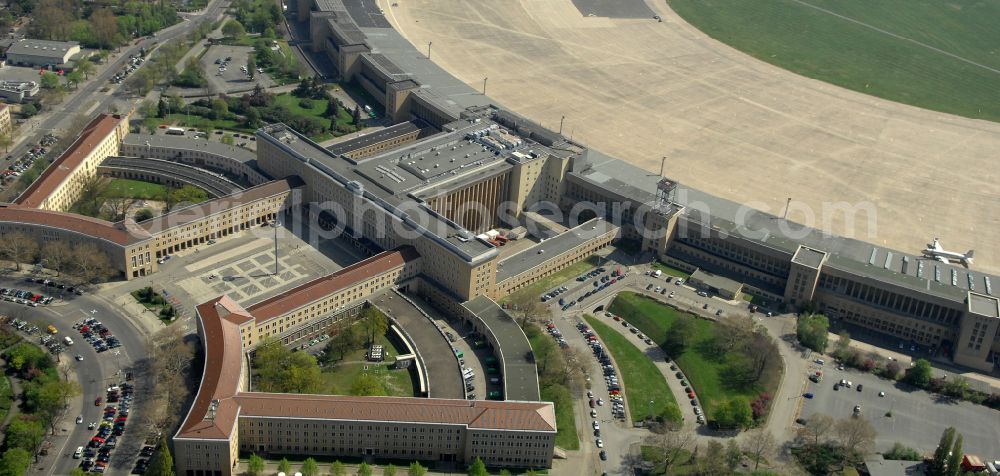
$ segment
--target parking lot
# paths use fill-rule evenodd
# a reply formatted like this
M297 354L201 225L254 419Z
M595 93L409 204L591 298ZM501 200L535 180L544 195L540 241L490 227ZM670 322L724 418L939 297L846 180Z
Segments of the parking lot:
M255 72L254 79L250 79L246 72L242 71L241 67L246 65L249 55L253 54L253 47L221 45L212 45L200 59L206 78L210 82L212 91L223 92L249 90L255 84L259 84L265 88L272 87L274 83L267 73L262 70Z
M877 431L876 450L887 450L896 442L922 450L930 450L936 447L942 431L952 425L964 436L964 449L969 453L976 454L990 460L1000 457L1000 430L996 411L983 406L952 399L881 379L871 374L847 369L840 371L828 363L822 367L813 363L812 370L822 370L826 377L819 383L809 382L806 392L814 394L812 399L803 399L801 417L807 419L816 414L826 414L836 419L850 417L856 404L861 406L861 418L869 419ZM835 391L832 386L843 379L851 381L851 388L841 388ZM857 391L859 384L863 386L861 392ZM885 416L891 409L892 417ZM884 391L885 397L877 396Z

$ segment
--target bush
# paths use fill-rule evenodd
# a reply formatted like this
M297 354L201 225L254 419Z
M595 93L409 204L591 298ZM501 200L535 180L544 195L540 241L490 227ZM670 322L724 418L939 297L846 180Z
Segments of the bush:
M136 212L134 218L136 222L141 222L153 218L154 215L151 209L146 208L142 208Z
M893 446L891 450L883 454L883 459L889 460L921 461L922 457L921 455L917 450L905 446L898 442L896 442Z
M307 99L301 99L298 104L301 108L306 109L312 109L314 108L314 104L311 100Z
M36 115L39 111L38 107L31 103L23 105L20 110L21 116L28 118Z

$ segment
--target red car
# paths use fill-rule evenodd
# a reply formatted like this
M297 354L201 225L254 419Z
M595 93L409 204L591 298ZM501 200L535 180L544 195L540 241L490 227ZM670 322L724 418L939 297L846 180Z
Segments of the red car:
M589 404L591 408L595 408L596 406L596 402L592 397L589 402Z
M101 406L103 402L103 401L102 397L97 397L94 402L94 405L97 406Z

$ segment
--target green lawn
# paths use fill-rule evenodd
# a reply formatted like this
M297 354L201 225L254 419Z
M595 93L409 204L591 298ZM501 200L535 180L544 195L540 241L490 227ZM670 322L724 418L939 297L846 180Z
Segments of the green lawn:
M555 287L559 284L572 279L580 275L597 266L599 259L595 254L560 271L545 277L509 295L501 300L501 302L516 302L526 296L526 295L535 299L540 299L542 294Z
M684 278L686 280L690 277L690 273L681 270L670 266L666 264L659 261L654 261L651 265L653 269L658 270L669 276Z
M662 345L666 339L668 329L678 319L694 319L695 333L687 350L674 360L688 379L700 400L704 411L710 415L716 404L736 396L743 396L752 401L762 390L774 395L779 380L776 376L750 388L735 389L725 386L720 375L726 366L727 358L716 355L706 343L713 340L717 328L713 322L680 312L644 296L628 292L618 293L610 308L610 312L621 316L649 337Z
M352 383L357 376L366 371L380 378L389 396L413 397L416 393L410 371L406 369L393 369L389 368L401 352L391 342L385 335L376 338L376 343L383 345L386 355L384 363L376 363L364 362L367 348L360 348L346 354L342 362L335 365L325 366L321 375L324 382L325 389L323 393L341 395L349 395Z
M300 98L288 93L284 93L275 96L275 103L283 105L293 114L297 116L309 116L315 118L323 124L325 129L329 129L331 125L331 119L325 115L328 105L328 101L324 99L316 99ZM344 108L340 108L336 118L336 125L352 125L353 119L352 113L348 111ZM328 131L310 138L318 143L331 138L335 136ZM303 101L310 103L314 106L310 108L302 107Z
M1000 2L980 0L885 0L874 2L863 0L668 0L670 7L686 20L712 37L757 58L802 75L868 94L924 108L975 118L1000 122L1000 28L996 27L1000 14Z
M4 375L0 375L0 421L2 421L7 415L11 407L13 395L12 394L12 388L8 377Z
M567 387L559 384L551 385L545 384L539 375L541 400L553 402L555 411L557 427L556 445L566 450L579 450L579 441L576 428L573 399ZM525 332L530 344L535 355L551 355L550 353L538 351L543 345L554 345L550 336L536 328L537 332ZM548 365L542 365L543 368L548 368Z
M624 336L593 316L584 315L584 319L598 335L604 346L611 354L621 374L619 377L623 385L631 416L633 421L641 421L649 417L659 415L672 406L669 412L674 422L680 422L681 417L678 405L671 392L663 375L650 358Z
M110 198L114 198L118 197L165 201L169 190L166 186L154 183L127 179L116 179L111 180L103 196Z

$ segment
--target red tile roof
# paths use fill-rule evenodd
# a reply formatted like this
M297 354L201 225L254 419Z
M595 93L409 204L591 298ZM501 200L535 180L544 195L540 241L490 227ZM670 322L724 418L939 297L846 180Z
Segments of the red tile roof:
M411 246L404 246L394 250L384 252L323 277L314 280L255 304L248 308L248 312L256 318L258 325L263 322L285 314L302 306L309 304L344 288L384 272L420 257L419 253Z
M77 140L38 177L17 199L15 203L29 207L36 208L64 181L81 165L84 160L125 118L120 115L101 114L91 121L83 130Z
M240 392L235 398L240 407L240 416L287 418L311 418L328 420L377 421L460 425L475 429L519 430L535 431L556 431L556 426L553 405L547 402L534 402L462 400L392 397L370 397L261 393Z
M147 239L149 235L143 232L134 230L130 232L110 222L98 219L70 213L35 209L22 206L6 204L0 204L0 222L18 223L50 227L71 231L89 237L99 238L123 246Z
M240 305L226 295L217 298L197 306L196 311L202 327L205 358L201 384L194 402L176 437L185 438L228 439L234 428L239 409L233 398L239 390L242 375L243 353L239 326L254 319ZM214 415L209 414L215 401Z

